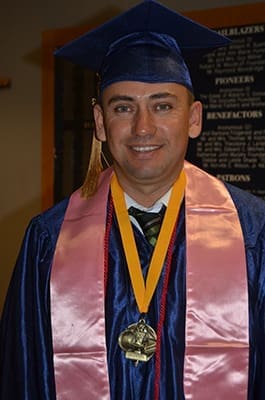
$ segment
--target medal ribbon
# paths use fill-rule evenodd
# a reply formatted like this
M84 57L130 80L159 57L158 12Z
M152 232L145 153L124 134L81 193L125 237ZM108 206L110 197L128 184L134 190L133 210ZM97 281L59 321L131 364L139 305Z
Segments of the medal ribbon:
M111 191L115 210L121 235L122 241L131 281L133 290L139 311L143 314L147 312L153 295L159 280L175 224L184 195L186 180L184 171L182 170L177 180L173 186L167 209L164 218L158 238L152 256L145 284L139 257L131 224L126 206L124 193L118 182L116 175L114 174L111 181Z

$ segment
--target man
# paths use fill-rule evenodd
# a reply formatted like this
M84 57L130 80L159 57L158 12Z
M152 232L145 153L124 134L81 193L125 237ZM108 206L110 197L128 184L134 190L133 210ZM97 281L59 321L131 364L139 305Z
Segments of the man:
M59 50L57 54L100 72L99 100L94 109L96 136L100 142L107 141L113 158L113 167L98 176L98 164L91 167L83 188L61 203L34 219L29 226L11 283L4 312L1 336L1 399L156 399L237 400L241 399L260 400L265 398L264 366L265 308L265 205L261 200L223 183L184 161L188 140L200 134L202 105L193 99L191 77L182 55L227 44L227 40L215 33L188 20L155 2L148 0ZM155 233L161 209L164 215L159 237L150 234L150 229L144 234L147 225ZM145 210L155 218L142 224L140 217L146 217Z

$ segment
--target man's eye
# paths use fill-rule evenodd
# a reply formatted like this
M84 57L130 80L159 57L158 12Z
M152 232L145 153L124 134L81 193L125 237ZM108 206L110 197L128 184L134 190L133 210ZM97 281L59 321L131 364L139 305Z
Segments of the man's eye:
M156 105L155 108L158 111L167 111L173 108L172 107L169 103L160 103Z
M130 112L131 108L130 106L126 105L117 105L114 109L115 112L118 113L123 113Z

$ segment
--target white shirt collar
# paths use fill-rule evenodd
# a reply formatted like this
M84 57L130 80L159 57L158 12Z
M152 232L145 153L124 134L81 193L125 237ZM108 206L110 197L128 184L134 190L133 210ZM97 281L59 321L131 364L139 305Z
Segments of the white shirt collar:
M156 201L154 205L150 207L145 207L141 205L134 200L127 194L125 192L125 200L127 209L128 209L132 206L139 209L143 211L152 212L159 212L162 206L163 205L168 206L168 204L172 188L168 192L163 195L160 199Z

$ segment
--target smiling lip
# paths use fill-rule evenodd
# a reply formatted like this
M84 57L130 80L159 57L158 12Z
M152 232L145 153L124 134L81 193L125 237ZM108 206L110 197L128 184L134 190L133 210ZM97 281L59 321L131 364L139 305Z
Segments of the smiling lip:
M131 147L134 151L139 152L141 153L154 151L160 148L162 146L156 145L152 145L147 146L131 146Z

